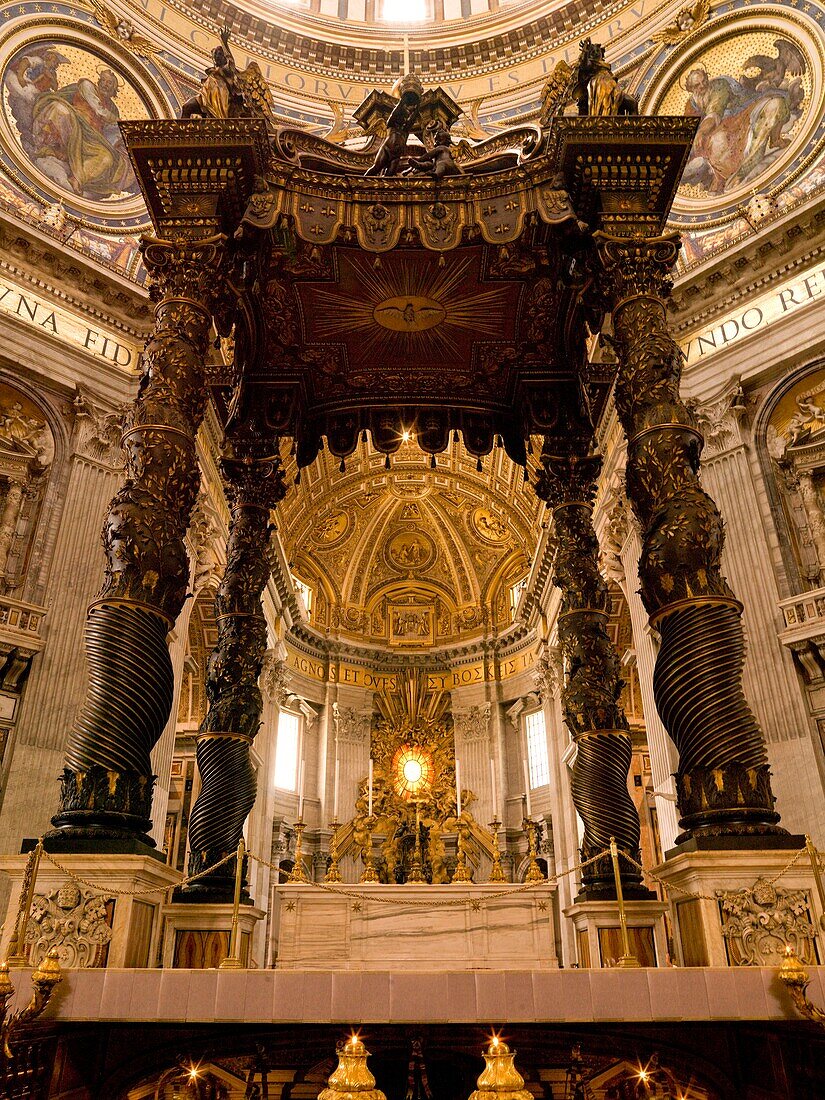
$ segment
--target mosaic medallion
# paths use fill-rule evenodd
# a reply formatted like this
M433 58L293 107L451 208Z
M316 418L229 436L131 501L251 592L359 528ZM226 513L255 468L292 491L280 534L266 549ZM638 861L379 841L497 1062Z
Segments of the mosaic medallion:
M417 571L427 568L435 558L435 548L430 538L422 532L415 530L399 532L392 536L386 547L386 556L390 565L401 571Z
M30 196L45 203L60 203L65 211L89 227L128 230L145 227L148 221L140 191L119 127L121 119L146 119L170 114L166 93L131 56L121 55L96 34L55 26L34 35L17 30L5 36L0 47L0 139L3 167Z
M643 103L645 113L697 117L699 126L673 207L672 221L682 225L717 224L739 215L744 204L756 194L775 193L795 180L818 152L825 130L825 102L823 98L823 47L819 29L801 19L786 17L757 18L756 11L730 14L708 24L703 32L674 51L669 64L663 65Z

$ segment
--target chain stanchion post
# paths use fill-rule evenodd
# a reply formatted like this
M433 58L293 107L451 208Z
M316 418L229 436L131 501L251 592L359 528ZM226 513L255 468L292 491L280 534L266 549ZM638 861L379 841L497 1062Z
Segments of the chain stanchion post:
M243 968L240 956L240 942L239 913L242 889L245 855L245 843L242 836L238 844L236 859L236 868L232 920L228 955L219 963L219 969L227 969L238 970Z
M619 914L623 953L616 964L620 968L640 968L640 964L637 958L631 951L622 887L619 864L618 849L615 837L610 837L610 851L616 891Z
M6 961L10 968L20 968L29 966L29 961L25 953L25 938L35 890L38 871L43 850L42 840L38 840L36 845L29 854L23 877L17 921L13 939L14 951L10 951L13 944L9 944L10 952Z
M821 914L819 919L820 927L825 931L825 886L823 883L818 852L810 836L811 835L805 834L805 843L808 855L809 856L820 903Z

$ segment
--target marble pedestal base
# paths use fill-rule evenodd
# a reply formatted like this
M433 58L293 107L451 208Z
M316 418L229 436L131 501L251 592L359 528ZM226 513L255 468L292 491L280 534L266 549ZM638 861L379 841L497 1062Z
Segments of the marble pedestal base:
M424 885L345 885L346 895L293 883L278 885L279 927L276 968L313 970L488 969L506 970L558 968L553 911L554 884L539 885L526 891L515 887L467 884Z
M163 968L186 969L208 969L218 967L229 951L233 906L225 903L197 903L171 903L163 907L163 940L161 958ZM240 944L240 961L244 968L262 965L261 960L253 959L251 953L252 936L257 922L266 917L264 911L251 905L241 905L239 912Z
M668 892L673 920L676 961L681 966L714 966L748 965L779 966L786 942L792 943L800 957L811 963L825 959L825 940L820 903L808 854L803 850L794 865L774 883L770 883L792 859L795 853L786 849L739 850L702 850L668 853L668 858L653 871L671 887ZM707 896L702 898L686 897L683 891Z
M28 952L32 964L40 961L51 947L57 947L63 965L70 968L104 966L119 968L155 967L160 933L160 912L167 891L180 881L181 873L155 858L129 854L84 854L61 852L54 857L73 874L102 888L95 889L76 883L49 863L45 855L41 859L35 887L35 901L27 930ZM28 856L20 855L0 857L0 870L13 880L2 940L4 958L16 926L23 873ZM151 890L151 894L139 896L117 896L117 891Z
M618 906L616 900L575 902L564 910L564 916L572 921L575 927L579 964L581 968L613 968L623 953ZM624 902L631 950L643 968L667 965L667 941L664 920L667 904L656 900L648 901L630 900Z

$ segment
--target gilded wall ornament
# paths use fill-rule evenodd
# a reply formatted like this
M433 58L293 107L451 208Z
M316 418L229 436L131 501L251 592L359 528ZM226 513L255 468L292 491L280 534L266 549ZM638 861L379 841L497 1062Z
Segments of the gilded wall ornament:
M431 538L421 530L412 529L397 532L388 540L385 551L387 560L393 567L404 572L419 572L424 570L432 564L436 556L436 548Z
M719 902L722 931L731 965L778 967L786 953L786 947L790 946L803 962L813 964L817 962L815 947L816 928L812 920L808 895L804 889L791 890L774 884L761 877L751 887L737 891L715 891Z
M488 508L484 507L478 507L472 512L471 522L473 530L478 536L486 542L499 545L510 540L511 536L510 530L505 522Z
M26 942L30 945L29 958L32 965L41 962L52 948L57 948L62 965L71 969L104 966L108 945L112 937L110 899L68 880L47 894L35 894L26 933Z
M352 526L350 516L347 511L336 511L321 518L310 534L314 542L324 548L336 546L346 538Z

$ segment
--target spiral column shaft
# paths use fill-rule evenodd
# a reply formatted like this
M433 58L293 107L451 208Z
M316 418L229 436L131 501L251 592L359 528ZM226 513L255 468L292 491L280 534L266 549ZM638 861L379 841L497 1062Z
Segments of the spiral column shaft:
M231 522L227 547L227 566L215 599L219 638L207 665L206 691L209 708L199 732L196 759L202 785L189 818L190 874L197 874L237 849L245 821L255 802L257 783L250 757L250 747L260 725L262 698L258 683L267 643L267 627L260 600L269 576L270 511L284 495L284 477L277 454L260 454L273 448L272 441L243 438L229 442L230 455L221 462L231 506ZM180 891L181 900L232 901L235 869L233 861Z
M184 539L200 483L194 438L204 414L206 399L203 372L223 238L195 242L147 240L142 247L146 266L154 278L155 322L142 355L142 374L135 404L122 441L126 462L126 480L110 504L104 524L105 578L99 599L90 607L86 627L89 685L85 703L69 737L61 783L61 808L52 821L58 831L52 837L139 840L155 846L148 837L153 783L150 754L168 719L173 697L173 675L166 638L182 606L188 584L189 568Z
M602 459L588 452L591 435L589 423L572 425L565 439L546 436L541 459L543 469L536 484L537 495L551 506L557 546L552 579L563 595L558 622L559 643L564 663L563 708L565 720L578 748L572 778L572 798L585 827L581 855L585 860L608 848L613 836L620 847L640 861L640 821L628 788L628 774L633 751L627 720L619 700L623 685L618 657L607 631L610 593L598 567L598 544L592 523L592 508ZM608 856L582 871L585 897L616 897L611 863ZM625 862L622 867L623 887L628 896L647 897L639 872ZM571 444L579 436L578 454L571 451Z
M615 395L617 411L628 438L627 493L642 529L643 545L639 566L642 600L662 639L654 676L654 695L661 718L678 750L677 794L684 840L694 836L779 833L763 735L741 689L744 654L741 607L720 571L724 534L722 516L699 482L698 469L703 441L679 395L683 354L668 329L664 301L679 245L678 235L626 238L597 233L602 282L609 290L619 367Z

